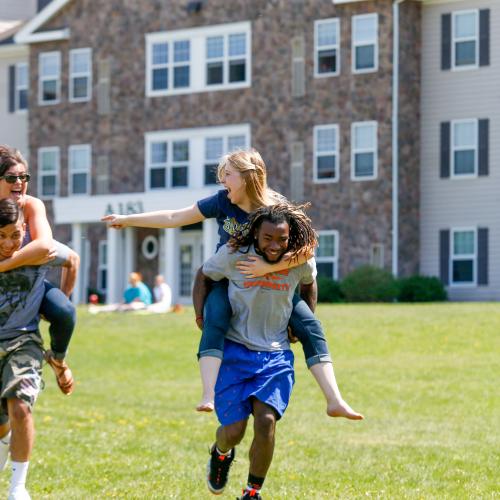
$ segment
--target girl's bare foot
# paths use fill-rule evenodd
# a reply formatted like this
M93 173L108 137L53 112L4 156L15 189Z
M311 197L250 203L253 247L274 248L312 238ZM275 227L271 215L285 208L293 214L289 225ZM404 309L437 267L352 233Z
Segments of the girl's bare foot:
M327 405L327 415L331 417L343 417L352 420L360 420L365 419L363 415L355 411L344 401L341 399L335 402Z
M196 406L196 410L200 412L212 412L214 409L214 405L213 398L203 398L203 400Z

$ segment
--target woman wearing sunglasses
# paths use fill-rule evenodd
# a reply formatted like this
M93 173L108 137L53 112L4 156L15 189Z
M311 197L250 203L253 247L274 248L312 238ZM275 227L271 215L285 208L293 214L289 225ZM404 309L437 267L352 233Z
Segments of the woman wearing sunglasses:
M19 151L4 145L0 145L0 199L9 198L15 200L23 211L26 225L26 235L22 248L10 258L0 261L0 272L5 272L22 266L39 265L54 258L54 243L44 204L40 199L27 195L27 191L30 175L27 171L27 162ZM46 359L55 372L57 382L62 392L69 395L72 391L74 383L71 371L64 360L73 331L75 325L76 315L75 309L69 298L74 286L74 279L68 277L64 271L61 279L62 290L45 281L45 295L39 312L50 322L49 330L51 342L51 349L46 352ZM67 249L71 259L75 265L79 266L79 257L74 251Z

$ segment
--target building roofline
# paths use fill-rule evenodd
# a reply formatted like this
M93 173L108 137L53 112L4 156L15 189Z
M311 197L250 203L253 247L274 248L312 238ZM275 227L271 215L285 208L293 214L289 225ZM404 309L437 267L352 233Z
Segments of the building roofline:
M56 40L67 39L70 33L69 29L62 29L38 33L34 33L49 20L53 17L65 6L73 0L53 0L22 28L16 35L14 39L16 43L26 44Z

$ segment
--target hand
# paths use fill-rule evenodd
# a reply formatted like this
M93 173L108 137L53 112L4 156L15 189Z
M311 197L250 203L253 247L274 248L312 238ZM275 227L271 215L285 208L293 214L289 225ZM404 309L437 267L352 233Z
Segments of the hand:
M196 318L196 323L199 329L202 330L203 330L203 317L199 316L197 317Z
M115 214L111 214L101 218L101 221L109 223L108 224L108 226L117 229L121 229L128 226L127 221L127 216Z
M244 275L249 278L256 278L268 274L272 271L272 267L264 261L261 257L255 256L250 256L245 260L237 261L236 268Z
M299 339L294 335L292 330L290 326L287 327L288 333L288 338L291 343L297 343Z
M43 258L37 259L36 265L43 265L54 260L57 256L57 250L55 246L53 246Z

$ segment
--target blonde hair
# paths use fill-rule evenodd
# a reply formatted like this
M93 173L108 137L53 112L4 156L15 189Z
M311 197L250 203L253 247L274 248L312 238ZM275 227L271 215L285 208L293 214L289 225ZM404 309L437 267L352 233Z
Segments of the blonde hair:
M239 172L246 184L246 193L250 200L253 209L274 204L284 199L281 195L268 187L267 182L267 173L266 166L259 152L252 148L247 150L237 150L222 157L217 169L217 180L222 183L224 180L226 166L230 166L234 170Z

